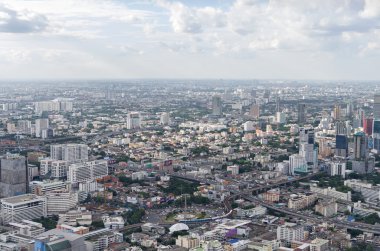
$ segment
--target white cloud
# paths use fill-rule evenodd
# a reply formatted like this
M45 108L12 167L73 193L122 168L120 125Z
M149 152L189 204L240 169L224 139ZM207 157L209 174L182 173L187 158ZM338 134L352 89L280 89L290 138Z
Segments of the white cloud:
M26 10L22 10L18 11L4 5L0 3L0 32L13 33L23 33L40 32L44 30L48 26L48 22L47 18L43 15L30 11Z

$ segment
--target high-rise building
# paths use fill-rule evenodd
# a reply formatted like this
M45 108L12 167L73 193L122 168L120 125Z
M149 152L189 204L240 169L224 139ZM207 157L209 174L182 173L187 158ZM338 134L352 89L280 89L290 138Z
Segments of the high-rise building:
M73 183L84 182L92 181L98 178L101 178L107 175L108 175L108 162L105 160L94 160L96 161L85 162L72 164L69 166L67 178L68 181Z
M42 137L42 131L49 128L49 120L47 119L36 119L35 122L35 136L38 138Z
M307 163L305 157L298 154L294 154L289 157L289 175L295 175L296 172L307 172Z
M302 144L302 143L313 144L315 143L315 138L314 129L312 128L300 128L299 135L299 143Z
M380 121L380 94L376 94L375 93L374 98L373 115L375 120L379 119Z
M56 145L51 145L50 148L50 153L51 159L56 160L62 160L66 161L70 163L80 161L87 161L88 159L88 146L84 144L60 144Z
M0 159L0 197L9 197L24 194L28 192L29 183L28 178L28 171L26 158L22 156L13 154L8 154Z
M250 116L256 119L258 119L260 116L260 106L259 104L255 104L251 106L250 112Z
M337 159L332 161L329 166L329 175L332 176L342 176L340 177L345 178L346 164L347 163L343 160L341 160Z
M334 113L333 113L335 121L336 120L340 120L342 117L341 107L340 104L336 104L334 107Z
M335 131L336 135L347 135L347 130L346 123L343 121L337 121L335 124Z
M373 132L373 118L364 118L363 123L363 129L365 133L369 136L371 136Z
M344 157L344 158L348 156L348 139L346 135L336 135L336 141L335 156Z
M0 200L0 215L2 219L4 225L13 222L17 223L23 220L30 220L37 219L41 217L47 217L46 198L42 197L32 194L25 194L17 196L5 198Z
M362 132L359 132L354 135L354 156L355 160L362 160L366 158L368 150L367 152L368 143L366 135Z
M160 119L160 124L163 125L168 125L170 121L170 118L169 113L165 112L161 114Z
M216 95L212 97L212 115L215 116L221 116L222 114L222 104L221 97Z
M141 128L141 120L140 113L136 112L131 112L127 114L127 129L137 129Z
M280 97L276 97L276 112L280 112L280 108L281 110L280 105Z
M306 104L302 103L298 103L298 123L301 124L305 123L306 121Z

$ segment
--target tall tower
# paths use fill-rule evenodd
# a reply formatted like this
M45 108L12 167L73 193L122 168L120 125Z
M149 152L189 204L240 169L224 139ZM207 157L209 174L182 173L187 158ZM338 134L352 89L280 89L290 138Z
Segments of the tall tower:
M221 116L222 114L222 104L221 97L219 96L213 96L212 99L212 115L215 116Z
M276 97L276 112L280 112L280 98L278 97Z
M136 112L129 112L127 116L127 129L137 129L141 128L141 120L140 113Z
M298 103L298 123L301 124L305 123L306 121L306 105L303 103Z
M380 94L376 94L375 93L374 98L373 115L375 120L380 120Z

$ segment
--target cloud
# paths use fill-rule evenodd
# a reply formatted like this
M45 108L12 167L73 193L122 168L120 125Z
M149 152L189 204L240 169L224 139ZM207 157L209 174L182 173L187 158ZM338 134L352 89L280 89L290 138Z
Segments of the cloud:
M17 11L9 8L4 5L0 4L0 32L13 33L25 33L40 32L46 29L48 22L47 18L43 15L33 12L27 10Z
M363 11L360 12L360 16L364 18L372 18L379 17L380 15L380 1L376 0L364 0L364 7Z

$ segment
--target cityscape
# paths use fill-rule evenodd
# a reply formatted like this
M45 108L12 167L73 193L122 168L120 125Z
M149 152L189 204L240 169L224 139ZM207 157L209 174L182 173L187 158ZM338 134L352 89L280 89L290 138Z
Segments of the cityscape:
M0 0L0 251L342 251L380 251L380 84L379 80L380 2L372 0L317 0L230 0L226 1L172 0L48 0Z

